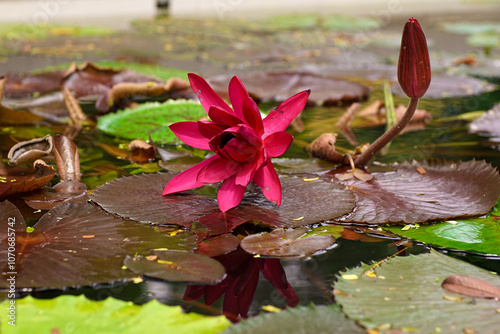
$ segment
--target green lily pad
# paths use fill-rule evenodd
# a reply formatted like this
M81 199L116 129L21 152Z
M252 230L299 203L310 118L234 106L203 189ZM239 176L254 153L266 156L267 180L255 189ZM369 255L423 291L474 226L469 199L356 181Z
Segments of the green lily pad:
M165 333L188 334L194 333L215 334L230 326L230 322L222 316L206 316L194 313L185 313L180 306L167 306L153 300L141 306L112 298L108 298L103 301L92 301L82 296L61 296L54 299L36 299L30 296L23 299L15 300L16 314L15 326L8 324L9 319L6 315L6 308L10 306L10 299L1 303L2 317L0 328L2 333L49 333L82 334L93 333L97 334L112 333L132 334L141 333Z
M330 16L332 15L326 16L315 14L293 14L289 15L273 16L273 18L261 20L261 23L266 24L273 29L293 29L316 28L321 28L329 30L347 31L351 30L370 29L370 30L379 28L380 24L377 20L370 18L365 18L342 16L338 15Z
M307 229L302 227L294 229L277 229L269 233L265 232L248 236L241 241L241 247L247 252L254 255L258 255L276 258L300 258L309 256L333 246L336 240L334 236L324 234L310 236L306 236Z
M134 256L127 256L124 261L124 265L130 270L137 274L143 275L172 282L187 282L201 284L212 284L220 282L225 277L225 269L219 262L207 256L184 251L168 250L154 250L150 256L144 257L140 255Z
M484 217L462 220L456 220L429 225L414 226L408 229L400 226L388 227L386 229L398 235L416 240L436 246L456 250L494 255L500 256L500 203L498 203L489 214Z
M462 275L472 277L500 287L500 277L485 270L434 251L432 253L414 256L392 258L375 269L366 264L342 273L335 284L335 297L347 315L369 329L377 329L382 333L394 332L443 333L497 333L499 323L499 301L488 299L475 299L443 289L440 284L451 275Z
M479 33L490 32L500 32L500 24L497 22L461 22L457 23L446 23L441 25L441 28L446 31L453 33L470 35Z
M277 313L269 313L248 319L226 329L222 334L278 334L301 333L330 334L341 333L358 334L365 333L365 330L344 315L338 305L318 306L310 305L293 308L289 308Z
M168 127L170 124L181 121L196 121L207 115L199 102L191 101L168 101L164 103L145 103L134 109L126 109L113 114L109 114L99 118L97 126L99 130L114 136L131 140L136 139L149 140L149 134L156 143L176 143L180 142L172 131Z

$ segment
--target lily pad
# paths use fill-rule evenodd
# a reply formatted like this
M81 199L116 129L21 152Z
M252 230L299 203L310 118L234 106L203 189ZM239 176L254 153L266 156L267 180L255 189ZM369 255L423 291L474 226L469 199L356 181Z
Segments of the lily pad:
M16 319L15 326L8 325L8 318L2 313L1 331L7 333L69 333L76 334L99 333L133 333L146 332L174 332L178 334L189 334L193 333L208 334L215 334L230 326L230 322L222 316L206 316L194 313L185 313L180 306L166 306L155 300L143 305L135 305L130 302L123 301L112 298L108 298L103 301L92 301L82 296L61 296L54 299L36 299L30 296L15 301L16 311ZM0 304L3 311L9 306L10 300L7 300Z
M162 224L177 224L197 231L208 230L205 235L226 233L239 224L249 221L255 221L279 228L303 226L338 217L350 211L354 205L354 195L342 185L322 180L318 177L288 176L281 178L282 188L282 203L279 207L268 201L263 197L259 190L250 190L238 207L223 213L218 209L215 199L210 197L191 192L185 192L166 196L162 196L163 188L175 174L169 173L150 174L136 175L115 180L94 190L90 198L108 212L145 223ZM213 189L212 193L216 193L214 186L205 186L205 189Z
M409 230L399 226L390 227L384 228L398 235L413 239L439 247L450 249L483 254L500 256L500 231L499 227L500 217L500 204L499 202L487 216L471 219L447 221L431 225L412 226Z
M217 236L204 240L197 245L196 253L211 257L223 255L229 253L233 251L238 247L240 243L240 239L234 235L229 233Z
M480 135L489 136L493 137L492 140L496 141L500 141L500 102L494 106L488 111L473 121L469 125L469 133L476 133Z
M149 134L155 143L176 143L180 142L168 126L173 123L181 121L196 121L207 115L200 103L192 101L168 101L165 103L145 103L134 109L127 109L113 114L109 114L99 118L97 126L101 131L118 137L132 140L136 139L149 140Z
M52 167L41 164L38 164L34 167L18 167L5 169L0 166L0 199L9 195L31 191L42 187L53 179L56 173L56 172Z
M337 104L363 100L367 98L369 93L369 88L357 83L341 79L331 77L327 77L305 72L258 72L239 76L239 77L244 84L250 96L258 102L264 102L273 101L280 102L297 93L304 90L310 89L311 93L308 99L308 104L329 105L337 105ZM227 87L227 82L231 79L225 76L221 76L208 80L211 86L222 98L228 98Z
M277 258L298 258L307 257L313 255L317 252L333 246L336 240L332 235L324 235L306 236L307 228L297 228L295 229L277 229L269 233L265 232L248 236L241 241L241 247L247 252L251 254Z
M191 233L181 233L173 237L156 231L150 227L141 225L106 214L96 206L86 203L64 203L49 211L30 230L10 202L1 202L0 219L3 226L0 233L0 240L7 244L8 236L8 224L15 216L15 263L8 263L8 247L1 247L0 252L0 268L9 268L9 271L3 270L0 288L8 288L8 272L16 271L16 288L45 288L60 289L66 287L85 286L97 283L107 283L134 277L134 273L122 269L123 261L127 254L146 254L151 248L166 247L173 249L191 250L195 247L196 239Z
M494 90L495 86L480 79L459 75L446 75L433 75L430 85L423 98L441 99L445 98L462 97L478 95ZM399 85L394 84L391 88L394 94L400 96L406 96Z
M440 284L451 275L463 275L473 277L500 287L500 277L485 270L434 251L429 254L393 258L375 268L365 264L360 267L342 273L335 284L335 297L347 315L369 329L378 329L382 334L397 331L427 333L495 333L498 329L498 300L475 299L444 290Z
M373 173L373 180L366 182L355 179L341 181L357 194L358 200L354 210L341 219L345 221L375 224L397 222L413 223L431 220L440 220L458 217L470 217L488 213L497 202L500 195L500 176L497 170L485 162L472 160L465 162L427 161L420 161L404 162L396 166L394 171L382 173Z
M312 305L293 308L288 308L280 312L263 314L241 322L226 329L220 334L278 334L301 333L330 334L341 333L360 334L366 332L356 322L346 317L337 305L320 306Z
M172 282L187 282L201 284L212 284L220 282L225 277L225 269L219 262L207 256L192 253L184 251L166 250L154 250L150 256L144 257L140 255L134 256L127 256L124 261L124 265L130 270L137 274L165 280Z

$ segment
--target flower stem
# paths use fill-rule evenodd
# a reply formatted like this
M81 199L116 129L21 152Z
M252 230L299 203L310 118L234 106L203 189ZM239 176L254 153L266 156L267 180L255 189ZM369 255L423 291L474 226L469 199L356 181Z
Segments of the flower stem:
M410 121L412 117L416 110L418 104L419 98L411 98L409 105L405 113L401 119L392 127L388 131L383 134L355 159L355 165L360 166L365 166L372 157L376 155L379 151L396 137Z

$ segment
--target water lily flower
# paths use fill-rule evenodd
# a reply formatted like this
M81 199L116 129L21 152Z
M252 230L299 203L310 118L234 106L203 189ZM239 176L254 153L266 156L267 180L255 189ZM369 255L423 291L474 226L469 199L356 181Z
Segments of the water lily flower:
M223 181L218 191L217 199L220 210L224 212L239 205L247 186L252 180L261 187L264 195L269 200L280 206L282 190L279 179L270 159L282 155L289 147L293 139L292 135L284 131L290 123L303 109L307 101L310 91L300 92L283 102L263 119L257 106L237 76L233 77L229 84L229 96L232 108L219 96L213 90L203 78L191 72L188 77L192 87L211 120L194 122L180 122L172 124L170 128L179 139L192 147L213 151L215 155L172 178L165 187L162 195L166 195L199 187L205 184Z
M415 18L411 17L404 26L398 64L398 80L404 92L411 98L418 98L422 97L429 87L431 80L431 71L429 55L425 36L419 23Z

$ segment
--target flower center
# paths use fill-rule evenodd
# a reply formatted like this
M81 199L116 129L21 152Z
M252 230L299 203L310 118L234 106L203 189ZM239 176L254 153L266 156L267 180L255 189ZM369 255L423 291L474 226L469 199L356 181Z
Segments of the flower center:
M219 147L220 149L224 148L224 147L231 139L235 138L235 135L231 133L222 133L220 137L220 143Z

